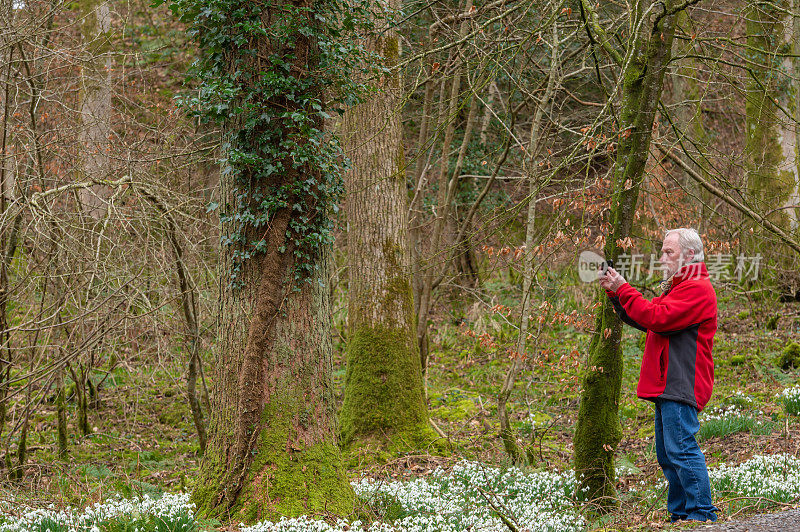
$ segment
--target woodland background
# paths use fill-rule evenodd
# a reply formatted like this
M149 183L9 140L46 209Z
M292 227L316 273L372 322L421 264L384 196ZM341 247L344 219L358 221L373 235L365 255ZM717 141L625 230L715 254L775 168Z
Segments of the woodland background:
M716 338L717 384L710 408L722 411L747 394L740 420L700 436L710 466L779 450L798 457L796 419L774 396L796 383L800 356L800 160L800 6L790 2L716 0L655 2L515 0L354 4L277 3L247 7L242 3L0 0L0 466L5 494L61 504L94 502L109 495L194 490L199 508L221 521L318 512L316 496L286 490L285 505L260 499L254 467L281 467L286 454L329 444L316 461L339 460L336 475L406 478L467 458L489 464L588 472L589 498L614 511L619 526L640 526L651 514L621 495L629 484L657 481L650 408L634 394L643 335L620 326L597 287L578 278L578 254L587 249L608 257L641 253L645 275L630 281L650 298L658 293L659 274L647 270L667 228L694 227L702 234L720 303L720 330ZM289 437L268 435L279 415L285 409ZM319 25L295 23L328 9L335 15ZM320 47L307 27L333 36ZM340 139L349 163L331 147L332 134ZM300 146L287 164L286 138ZM244 20L257 20L260 33L242 29ZM345 508L354 496L326 496ZM741 257L759 265L741 275ZM305 399L277 403L278 392ZM260 63L267 52L287 63ZM349 21L347 8L361 16L361 25ZM296 380L306 395L280 383ZM299 86L315 97L294 98ZM301 62L319 52L322 63Z

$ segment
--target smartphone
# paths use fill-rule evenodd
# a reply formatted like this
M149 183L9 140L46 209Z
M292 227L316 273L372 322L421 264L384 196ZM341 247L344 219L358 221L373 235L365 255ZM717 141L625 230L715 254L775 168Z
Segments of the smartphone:
M602 269L603 274L605 275L608 269L609 268L613 268L614 264L613 260L609 259L608 259L603 262Z

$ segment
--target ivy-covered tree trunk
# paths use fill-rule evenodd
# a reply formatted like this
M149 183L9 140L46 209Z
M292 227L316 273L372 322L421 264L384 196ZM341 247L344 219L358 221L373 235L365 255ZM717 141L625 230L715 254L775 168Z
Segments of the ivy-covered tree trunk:
M618 241L630 236L640 188L644 175L656 110L661 97L664 76L670 59L674 28L675 0L665 2L641 0L635 3L633 27L642 27L634 36L625 59L621 77L623 85L619 119L619 133L610 212L612 234L606 235L605 256L616 260L620 252ZM623 367L620 343L622 326L605 294L601 292L598 296L601 304L589 350L588 365L585 371L574 441L574 459L575 471L580 480L583 498L597 502L601 508L616 505L614 453L621 438L621 429L618 413Z
M757 212L771 213L768 219L780 227L787 228L791 219L790 209L775 208L789 205L796 196L798 183L798 164L794 117L797 106L797 88L791 76L793 69L792 60L789 56L792 50L793 19L790 15L791 2L772 4L749 0L746 15L747 46L752 56L752 74L747 85L746 112L747 139L746 146L747 188L750 201ZM749 243L753 248L746 251L752 253L765 242L760 227L754 227L756 234Z
M347 111L344 122L347 151L353 167L346 177L347 198L349 291L348 300L347 367L343 405L341 415L341 443L350 448L373 446L377 449L400 449L408 451L431 442L435 436L429 426L415 328L408 232L408 206L400 116L402 99L399 71L394 70L383 77L376 93L367 101ZM364 42L368 50L383 56L388 68L398 64L399 40L396 29L379 26ZM398 0L389 0L385 6L389 13L399 9Z
M183 20L191 22L200 44L202 85L212 103L200 102L201 109L224 113L224 150L219 211L222 224L220 279L220 308L208 443L192 496L202 515L221 515L249 523L265 519L319 513L345 515L353 510L354 495L344 469L336 440L335 403L333 392L330 327L332 319L328 265L331 236L330 211L341 189L341 176L336 168L341 152L323 129L327 106L325 96L338 78L330 78L347 56L326 57L334 46L319 44L335 30L325 22L336 19L314 0L290 1L260 5L242 0L204 0L183 4Z
M326 277L302 283L299 291L293 291L290 281L293 264L290 253L281 253L275 249L246 269L244 286L239 294L223 286L217 354L217 370L212 397L210 437L193 496L200 512L211 515L229 510L236 518L248 522L285 515L289 516L325 512L343 515L353 510L353 496L335 439L335 405L331 381L330 302ZM281 243L280 229L285 229L290 217L287 212L275 223L280 227L271 233L277 248Z

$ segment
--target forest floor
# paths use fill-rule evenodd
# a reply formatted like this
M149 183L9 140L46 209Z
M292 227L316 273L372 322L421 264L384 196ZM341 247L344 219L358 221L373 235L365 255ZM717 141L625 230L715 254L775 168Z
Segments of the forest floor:
M27 506L83 506L104 500L112 495L128 496L190 490L200 457L184 394L184 360L178 351L154 363L131 357L96 375L105 378L98 400L90 412L90 435L76 434L74 401L70 403L70 459L57 459L54 405L45 403L32 417L24 479L0 485L0 501L24 501ZM776 395L786 388L797 385L800 369L779 369L775 362L789 341L800 339L800 303L743 306L730 304L721 297L719 330L715 342L716 382L708 413L733 408L739 423L705 422L712 430L700 433L701 445L711 469L721 464L739 464L754 456L781 453L800 458L800 424L796 417L786 415ZM434 324L433 350L427 380L431 418L446 434L455 451L448 457L433 456L424 449L408 449L408 453L381 465L367 464L353 476L404 480L430 475L438 468L446 470L464 459L502 467L510 465L498 436L496 396L511 361L504 348L513 344L514 332L502 312L479 311L467 308L463 316L443 318ZM569 470L572 453L572 434L577 410L579 378L589 334L556 322L539 340L519 377L508 407L521 443L532 445L537 459L534 469L559 471ZM624 338L624 379L620 413L624 436L617 450L619 478L620 508L607 530L652 530L668 528L663 494L646 500L626 495L643 486L658 486L662 478L654 454L652 405L635 397L641 337L637 331L626 330ZM757 512L786 510L786 504L733 497L717 501L723 519L740 519ZM341 346L337 346L334 378L340 392L344 374ZM565 314L582 303L569 301L560 311ZM7 460L13 460L14 447L6 452ZM774 329L765 326L773 317Z

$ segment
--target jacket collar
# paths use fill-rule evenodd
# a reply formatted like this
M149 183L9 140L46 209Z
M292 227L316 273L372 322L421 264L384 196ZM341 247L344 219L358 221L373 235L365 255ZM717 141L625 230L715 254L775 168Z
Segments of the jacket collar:
M673 288L682 282L688 280L697 280L708 279L709 277L706 266L704 262L697 262L685 265L679 269L671 279L671 283L670 288Z

